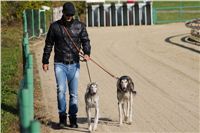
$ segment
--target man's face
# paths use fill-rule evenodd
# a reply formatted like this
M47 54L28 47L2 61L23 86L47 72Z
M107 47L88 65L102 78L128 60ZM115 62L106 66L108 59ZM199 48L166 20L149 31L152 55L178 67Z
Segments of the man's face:
M65 15L66 21L70 22L72 20L73 16L71 15Z

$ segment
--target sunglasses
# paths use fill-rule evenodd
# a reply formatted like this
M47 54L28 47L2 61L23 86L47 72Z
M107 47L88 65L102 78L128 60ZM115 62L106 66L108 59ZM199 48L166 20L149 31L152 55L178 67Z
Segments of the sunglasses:
M63 14L67 17L71 17L75 15L72 14Z

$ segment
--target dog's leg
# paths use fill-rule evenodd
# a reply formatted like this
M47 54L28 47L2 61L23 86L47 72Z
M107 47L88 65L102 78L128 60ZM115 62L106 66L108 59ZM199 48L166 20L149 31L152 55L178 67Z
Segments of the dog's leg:
M130 111L129 120L129 124L133 123L132 122L132 119L133 115L132 117L133 109L132 111L133 107L133 93L131 91L130 98Z
M90 126L89 121L89 111L87 105L86 108L85 107L86 110L87 118L88 126L88 130L89 128L89 124Z
M124 121L125 123L128 119L127 114L127 103L126 102L122 104L123 114Z
M127 109L126 107L127 111L127 117L126 115L127 119L127 123L129 123L130 118L129 120L130 116L130 96L127 100Z
M123 123L122 122L122 103L120 101L118 104L119 116L119 121L120 127Z
M88 130L91 131L92 130L91 121L91 111L89 107L86 107L86 110L88 122Z
M93 130L94 132L97 128L97 127L99 116L99 108L98 105L95 109L95 117Z
M92 130L91 117L91 108L87 109L89 110L88 117L89 115L89 131L93 131Z

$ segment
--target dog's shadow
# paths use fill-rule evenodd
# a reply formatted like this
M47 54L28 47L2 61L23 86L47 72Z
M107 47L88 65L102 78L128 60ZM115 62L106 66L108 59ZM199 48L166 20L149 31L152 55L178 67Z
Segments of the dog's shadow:
M78 117L77 120L78 123L82 124L86 124L87 122L87 117Z
M112 119L108 118L99 118L98 124L105 125L114 126L118 126L119 125L117 121L113 121ZM83 124L87 124L87 117L79 117L77 121L79 122L77 123ZM92 117L91 122L94 122L94 118L93 119Z
M99 124L111 126L118 126L118 124L119 126L118 121L115 121L109 118L99 118Z

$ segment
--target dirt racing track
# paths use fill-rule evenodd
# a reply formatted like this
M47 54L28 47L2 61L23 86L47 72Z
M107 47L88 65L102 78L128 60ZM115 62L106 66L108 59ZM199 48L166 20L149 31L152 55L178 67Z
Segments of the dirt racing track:
M180 132L197 133L200 131L199 122L199 104L200 72L199 74L200 66L199 62L200 56L200 46L196 43L188 43L185 39L190 34L190 29L186 28L184 23L149 26L112 27L88 28L88 31L92 47L92 52L91 57L110 72L117 76L128 75L132 78L135 84L135 89L138 93L134 98L134 105L133 110L134 112L132 125L124 125L119 128L118 119L118 112L116 92L116 80L107 74L90 61L89 66L91 74L92 80L97 82L99 86L100 104L100 118L96 133L112 133L116 132L120 133L129 132ZM50 120L49 132L54 133L75 133L88 132L87 127L87 120L85 110L84 96L87 84L89 83L89 80L85 63L81 63L81 67L79 87L79 106L78 119L79 129L72 129L68 128L61 130L57 130L55 126L58 121L56 94L56 88L53 64L53 54L51 54L50 65L50 70L46 73L42 71L42 65L41 61L44 44L44 40L42 43L34 46L38 69L40 74L41 84L46 111Z

